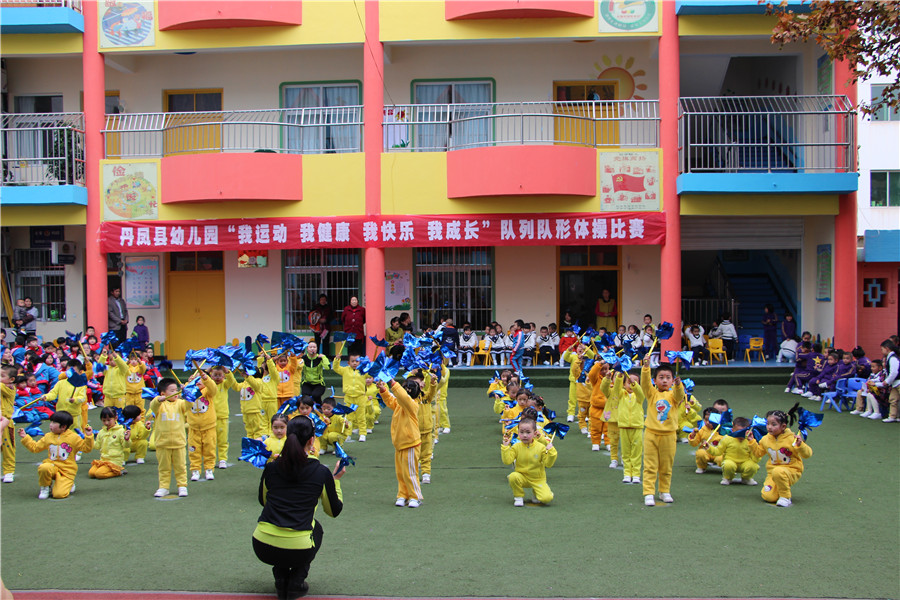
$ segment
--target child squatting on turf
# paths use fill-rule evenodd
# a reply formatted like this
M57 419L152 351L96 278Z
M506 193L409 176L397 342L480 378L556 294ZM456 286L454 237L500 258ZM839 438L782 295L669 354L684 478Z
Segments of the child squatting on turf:
M557 458L557 451L552 442L544 443L536 439L537 425L535 420L529 417L523 417L518 425L518 441L510 446L511 434L504 436L501 448L501 458L504 464L515 464L514 471L507 476L514 498L514 506L519 507L524 506L524 488L532 488L537 503L548 504L552 501L554 496L546 481L546 468L552 467Z
M762 500L773 503L780 507L788 507L792 505L792 497L791 488L800 478L804 470L803 460L812 456L812 450L803 440L801 435L795 435L788 427L788 415L779 409L767 412L767 434L757 443L751 431L747 431L747 440L749 444L751 457L759 458L768 454L769 459L766 465L767 475L761 492Z
M84 427L85 438L83 440L71 427L74 422L70 413L58 410L50 416L49 432L36 442L22 429L18 429L24 447L34 454L48 449L48 457L38 467L39 483L40 487L38 499L46 499L51 495L51 487L53 498L65 498L75 490L75 479L78 469L75 457L75 452L91 452L94 440L93 432L89 424Z
M754 486L758 484L753 478L759 468L758 457L754 458L750 453L749 441L745 438L739 438L728 435L709 443L705 441L701 443L701 448L706 449L711 457L721 457L721 465L723 474L722 485L730 485L736 473L741 474L741 481L747 485ZM733 422L733 430L737 431L750 427L750 421L743 417L736 417Z
M89 470L89 477L99 479L103 479L121 476L124 472L125 461L130 453L130 442L131 432L118 423L116 410L110 407L103 407L100 414L101 420L104 426L98 433L96 437L96 443L99 447L101 455L100 460L94 460Z

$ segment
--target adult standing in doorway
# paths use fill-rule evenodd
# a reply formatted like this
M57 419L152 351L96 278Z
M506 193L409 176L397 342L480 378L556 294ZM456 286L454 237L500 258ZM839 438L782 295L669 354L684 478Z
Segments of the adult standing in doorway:
M348 306L344 307L341 317L344 332L349 335L353 335L355 339L349 346L348 354L354 354L361 355L365 353L365 327L366 311L364 307L359 304L358 297L352 296Z
M33 305L33 301L31 297L25 297L21 300L17 301L17 305L14 309L13 314L13 325L18 329L25 331L27 335L36 335L36 330L37 322L39 315L38 309Z
M309 324L314 334L314 340L318 347L325 351L330 332L329 327L332 315L332 310L327 295L323 293L319 296L317 304L309 314Z
M612 298L608 289L603 289L595 307L596 322L596 326L598 330L602 327L609 332L615 332L618 324L617 319L617 307L615 299Z
M121 289L118 287L112 289L108 298L108 330L116 332L117 337L120 341L124 341L127 337L129 316L125 301L121 296Z

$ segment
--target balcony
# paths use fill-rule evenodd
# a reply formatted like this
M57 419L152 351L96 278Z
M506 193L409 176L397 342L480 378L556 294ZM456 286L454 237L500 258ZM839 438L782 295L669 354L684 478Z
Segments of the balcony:
M592 197L597 193L597 149L622 150L659 147L659 123L658 100L641 101L579 102L520 102L510 103L407 105L386 107L384 126L384 152L447 152L447 198L466 198L488 196L558 195Z
M46 0L42 1L26 0L3 0L0 4L0 34L68 33L84 33L84 19L82 13L82 0Z
M857 189L856 156L856 122L853 107L846 96L758 96L754 97L689 97L679 99L679 174L677 187L679 194L740 193L768 194L779 193L832 194L848 193Z
M500 0L444 0L446 20L484 19L555 18L592 18L594 14L594 0L519 0L515 2Z
M198 29L207 29L247 27L296 26L302 23L302 0L274 2L260 2L256 0L220 0L213 2L206 0L180 0L176 2L158 2L159 31Z
M161 203L198 202L229 200L275 200L294 201L302 199L302 155L357 153L361 151L362 106L179 113L153 113L109 115L104 132L107 159L161 158Z
M21 113L0 115L0 131L3 141L2 167L3 185L2 204L7 205L33 205L37 204L54 205L66 204L87 205L87 195L84 186L84 113L53 113L25 114Z

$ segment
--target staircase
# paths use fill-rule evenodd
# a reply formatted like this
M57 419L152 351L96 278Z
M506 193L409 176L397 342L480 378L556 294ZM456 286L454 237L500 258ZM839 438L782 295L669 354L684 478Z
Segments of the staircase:
M772 304L780 323L783 319L785 307L769 276L765 274L747 274L745 275L729 275L731 288L736 300L740 303L740 326L739 335L749 335L753 337L762 337L763 329L761 321L765 312L764 308L766 304Z

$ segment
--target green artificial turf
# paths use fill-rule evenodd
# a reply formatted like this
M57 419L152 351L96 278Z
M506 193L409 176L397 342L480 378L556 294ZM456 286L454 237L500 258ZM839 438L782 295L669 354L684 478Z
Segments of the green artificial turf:
M425 503L419 510L393 507L396 490L388 411L366 443L345 446L358 460L343 480L345 510L336 520L320 514L326 535L309 577L313 595L392 596L636 597L813 597L896 598L900 589L896 549L900 527L900 427L829 411L809 441L815 453L794 492L794 506L783 510L760 501L760 487L719 485L720 473L695 474L692 447L678 445L672 490L675 504L643 507L640 487L621 484L622 471L608 469L609 455L590 451L590 443L574 429L559 445L559 459L547 478L556 496L552 505L514 508L499 450L499 426L482 389L450 387L451 432L436 445L432 484L424 486ZM84 457L77 480L78 490L70 499L38 501L36 464L43 456L31 455L20 444L16 482L2 485L2 578L9 589L92 589L272 592L271 572L251 552L250 537L260 510L256 498L260 471L242 462L216 474L215 482L189 483L190 497L163 501L151 497L157 486L156 458L151 452L146 465L128 465L128 475L107 481L88 480L87 471L92 454ZM705 406L718 397L728 398L738 417L789 407L798 396L784 394L782 386L697 386L697 396ZM564 415L566 389L549 387L542 391L549 406ZM230 460L236 463L243 429L239 418L232 418ZM91 424L99 427L99 410L91 411Z

